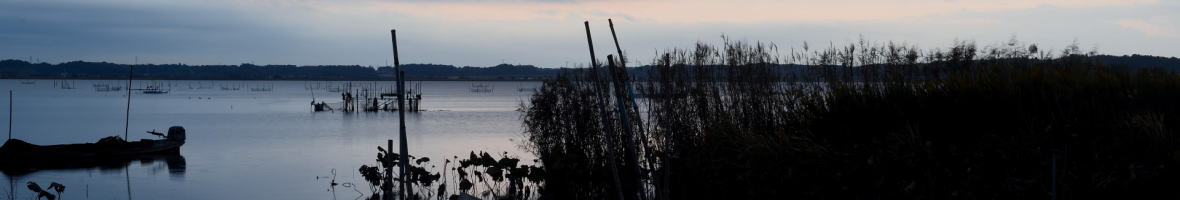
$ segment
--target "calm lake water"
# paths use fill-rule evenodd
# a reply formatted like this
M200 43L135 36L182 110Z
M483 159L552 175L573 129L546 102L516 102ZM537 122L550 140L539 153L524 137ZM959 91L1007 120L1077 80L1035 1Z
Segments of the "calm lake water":
M184 167L168 166L166 162L134 161L127 168L48 170L19 175L0 174L2 200L14 192L18 199L32 199L35 195L24 186L30 181L46 186L52 181L66 185L64 199L128 199L128 183L132 199L355 199L359 194L351 189L338 187L334 193L329 190L329 180L334 169L337 182L352 182L367 194L368 186L356 171L363 164L376 164L376 146L384 146L389 139L397 140L398 116L396 112L364 113L312 112L309 104L314 96L317 101L340 102L340 94L329 92L329 88L343 85L348 82L294 81L135 81L137 89L150 84L172 89L166 94L133 93L129 133L132 140L156 137L144 132L150 130L166 131L169 126L179 125L187 128L187 142L181 149ZM507 152L530 163L534 156L521 148L522 130L518 108L540 82L488 82L422 81L424 112L406 114L409 150L412 155L431 157L441 170L442 158L467 155L469 151ZM94 142L105 136L123 135L126 91L96 92L95 84L125 87L126 81L108 80L35 80L35 84L25 84L20 80L0 80L1 92L11 90L15 93L13 137L39 145ZM392 87L393 82L351 82L354 87ZM485 84L495 89L487 94L469 91L471 84ZM3 127L7 128L8 99L5 95L2 100ZM250 91L255 87L273 87L273 91ZM59 89L62 84L72 85L75 89ZM222 90L221 86L241 88L237 90Z

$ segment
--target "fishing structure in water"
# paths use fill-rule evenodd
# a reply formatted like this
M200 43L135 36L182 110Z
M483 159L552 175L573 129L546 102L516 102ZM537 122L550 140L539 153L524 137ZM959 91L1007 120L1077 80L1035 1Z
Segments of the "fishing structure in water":
M468 87L470 92L479 93L489 93L494 91L494 86L489 85L480 83L481 84L472 84Z
M121 91L123 88L121 86L113 85L106 83L96 83L91 85L94 87L95 92L110 92Z
M60 89L75 89L74 82L75 81L69 80L55 80L54 83L54 87Z
M314 96L311 104L312 110L317 112L328 111L334 111L353 112L362 111L366 112L397 111L403 107L398 105L397 101L402 98L398 90L373 83L366 86L363 86L351 83L346 83L338 90L341 96L341 102L335 103L329 103L322 101L317 101ZM406 111L412 112L416 112L420 111L420 103L422 99L421 86L421 82L414 83L405 91Z
M158 86L153 85L149 85L142 89L133 89L136 90L140 90L145 94L165 94L171 91L167 89L163 89Z
M259 85L255 85L255 86L250 88L250 91L255 92L269 92L274 90L274 88L273 84L264 85L260 84Z

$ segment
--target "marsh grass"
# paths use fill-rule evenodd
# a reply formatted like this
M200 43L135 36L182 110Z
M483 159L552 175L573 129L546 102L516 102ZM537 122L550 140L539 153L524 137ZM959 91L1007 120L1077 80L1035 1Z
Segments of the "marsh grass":
M1081 52L1076 43L1056 52L1014 40L981 48L971 41L956 41L950 48L925 50L903 44L860 41L846 46L781 50L773 44L726 40L720 46L701 43L690 49L672 49L659 53L641 79L633 82L640 97L623 112L610 109L603 113L598 107L615 108L617 102L596 100L595 94L627 95L604 85L611 80L630 80L627 73L604 74L600 67L568 72L544 83L524 106L525 133L547 172L543 196L559 199L613 199L614 187L623 187L628 199L693 199L788 198L941 199L1082 198L1179 197L1180 193L1169 187L1179 177L1175 170L1180 159L1175 127L1180 115L1180 75L1158 70L1131 71L1103 65L1090 58L1095 52ZM611 183L607 159L642 167L641 173L619 173L623 180L640 180L641 185ZM607 148L607 143L631 145L640 151L636 157L607 157L610 150L622 155L625 147ZM603 131L622 133L627 127L638 129L637 133L608 140ZM619 115L632 115L631 124L622 124ZM625 143L626 138L643 142Z

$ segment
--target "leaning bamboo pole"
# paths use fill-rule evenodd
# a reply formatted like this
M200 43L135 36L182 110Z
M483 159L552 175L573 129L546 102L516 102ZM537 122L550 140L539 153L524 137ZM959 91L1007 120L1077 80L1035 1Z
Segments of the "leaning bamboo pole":
M642 121L637 114L634 125L630 120L631 110L637 113L638 111L634 97L634 90L629 78L625 63L626 61L618 41L618 38L614 27L613 20L608 19L608 23L610 28L613 41L617 51L617 62L611 61L612 65L617 63L617 67L612 67L616 72L614 83L615 83L616 99L621 120L624 127L625 137L624 141L626 144L625 150L626 164L631 169L633 174L633 187L638 199L646 199L646 195L642 179L643 173L641 169L635 141L637 138L643 142L643 148L647 147L646 137L642 131ZM649 169L655 169L650 166L651 159L650 154L647 154ZM638 124L639 129L634 130L635 124ZM644 151L650 153L649 149Z
M630 184L626 191L628 196L638 199L643 199L641 188L642 188L641 172L638 163L638 157L635 148L633 125L630 121L630 113L627 109L624 90L621 83L626 81L626 70L617 65L618 60L608 54L608 70L610 74L608 79L614 87L614 94L616 107L620 125L623 132L622 138L623 142L624 160L624 166L630 170L632 174L627 177Z
M592 77L590 79L596 87L595 98L599 112L604 133L606 137L606 147L607 159L613 182L617 199L624 200L623 190L617 167L614 143L615 141L614 129L613 125L609 119L603 95L605 92L599 83L598 72L599 65L597 61L594 49L588 21L584 22L591 60L591 73Z

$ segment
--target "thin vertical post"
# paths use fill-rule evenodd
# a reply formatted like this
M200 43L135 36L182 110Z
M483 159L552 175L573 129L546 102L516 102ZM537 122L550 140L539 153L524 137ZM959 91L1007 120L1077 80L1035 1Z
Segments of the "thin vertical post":
M399 127L400 149L400 162L403 166L400 168L403 179L403 199L413 195L413 190L412 186L405 177L408 172L408 168L410 165L406 132L405 119L405 107L404 71L398 71L398 92L399 96L398 100L399 108Z
M124 138L126 141L130 141L128 137L129 129L129 115L131 103L132 88L133 72L134 65L130 66L129 67L128 79L127 86L127 97L125 115L125 123Z
M385 162L390 165L387 165L386 174L386 184L393 184L392 172L393 170L388 167L393 167L394 159L390 154L393 148L393 140L387 140L387 147L386 158ZM392 200L393 189L393 185L383 185L382 188L384 191L386 196L383 197L383 199Z
M125 124L124 137L125 141L130 141L128 133L129 133L129 115L131 103L131 86L133 78L133 71L134 65L138 65L138 56L135 59L135 64L129 67L128 79L127 92L127 100L125 116ZM125 167L125 176L126 184L127 188L128 200L132 200L132 194L130 181L129 174L129 165Z
M597 90L595 93L596 97L595 99L599 106L596 106L599 110L601 122L603 126L603 131L606 136L606 149L608 158L607 159L611 175L612 181L615 187L616 199L623 200L624 198L621 181L619 175L616 162L615 148L614 145L615 140L613 123L608 118L603 95L604 91L598 81L602 81L592 77L593 84ZM591 59L591 71L592 75L597 76L599 75L598 69L599 67L594 50L590 29L588 20L584 22Z
M13 91L9 89L9 113L8 117L9 121L8 125L8 140L11 140L12 138L13 115Z

